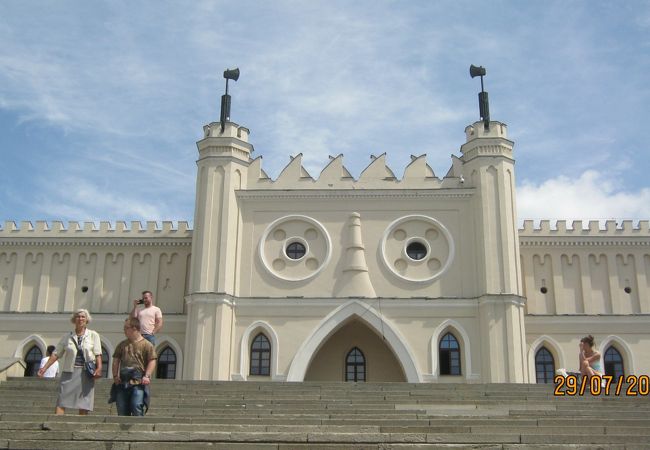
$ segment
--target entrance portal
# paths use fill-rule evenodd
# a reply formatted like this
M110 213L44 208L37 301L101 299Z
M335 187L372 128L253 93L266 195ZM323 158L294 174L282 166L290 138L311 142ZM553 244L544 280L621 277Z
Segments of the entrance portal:
M311 361L303 381L346 381L346 368L351 350L357 348L363 355L365 381L372 382L403 382L407 381L403 370L397 358L382 337L378 335L361 320L351 320L333 333L317 352ZM359 373L359 368L357 364L355 373ZM356 364L360 363L361 359L357 357Z

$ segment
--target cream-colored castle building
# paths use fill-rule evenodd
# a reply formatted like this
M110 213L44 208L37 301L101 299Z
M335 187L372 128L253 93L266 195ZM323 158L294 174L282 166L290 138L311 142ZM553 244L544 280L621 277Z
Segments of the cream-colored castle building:
M27 361L18 370L32 374L34 361L72 327L68 319L73 310L86 307L94 316L90 327L101 333L107 363L122 335L122 323L142 290L151 289L164 314L164 328L158 336L159 377L195 380L478 382L550 382L556 369L576 370L579 338L593 334L609 375L650 373L650 234L648 222L567 223L542 221L538 228L529 220L518 230L513 142L508 140L506 125L492 121L487 130L481 121L467 127L465 139L446 176L437 178L424 156L415 157L399 175L386 166L384 154L375 158L356 180L345 168L342 155L334 157L315 179L301 165L302 154L295 156L274 181L263 170L261 156L253 159L248 129L231 122L206 125L198 149L194 229L183 223L84 223L6 222L0 232L0 356L6 370L14 360Z

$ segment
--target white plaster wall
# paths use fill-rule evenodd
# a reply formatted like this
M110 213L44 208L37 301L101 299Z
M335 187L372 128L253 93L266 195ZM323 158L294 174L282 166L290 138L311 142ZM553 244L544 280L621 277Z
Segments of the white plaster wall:
M183 313L183 297L187 289L186 274L191 241L186 237L173 241L160 240L125 242L119 239L107 239L90 235L71 241L59 233L52 231L41 236L33 236L28 232L15 232L22 239L18 241L10 233L7 239L0 240L0 291L0 311L25 312L49 312L72 311L79 308L86 308L92 312L111 313L127 313L132 307L132 300L139 297L144 289L153 291L156 304L168 313ZM4 238L9 234L5 231L0 237Z
M578 371L578 353L580 338L589 335L594 335L596 347L602 354L612 342L623 355L626 375L631 374L635 375L648 374L650 370L650 336L647 332L650 328L650 318L646 316L620 316L598 317L598 321L588 316L526 316L528 365L532 369L531 382L535 383L534 360L534 354L543 342L551 344L547 346L555 358L556 368L564 368L570 371Z
M232 361L233 379L246 379L248 367L246 362L251 336L257 330L264 331L270 339L272 334L265 330L272 329L277 338L279 350L277 356L277 372L272 373L272 379L282 380L286 379L300 349L309 338L323 323L325 319L339 309L356 302L360 305L361 316L339 316L343 326L349 320L361 322L367 327L365 320L383 318L384 324L379 323L378 328L370 327L373 333L386 336L391 332L391 326L396 331L402 344L410 353L400 355L405 359L412 358L422 381L476 382L481 380L481 369L480 332L477 303L473 300L436 300L396 299L345 301L338 299L260 299L241 299L237 302L235 335ZM437 349L432 348L432 338L437 341L441 336L433 334L442 327L454 333L462 344L463 376L439 379L437 369ZM400 353L389 339L381 339L396 354ZM254 326L263 321L264 327ZM319 345L325 344L325 338ZM337 332L338 327L331 331Z
M473 235L468 224L472 222L466 201L443 200L435 201L436 208L422 208L421 201L393 198L389 197L381 199L352 198L342 201L337 198L292 200L283 199L258 201L250 199L243 201L244 237L241 252L241 279L239 295L245 297L269 296L274 297L294 296L313 297L336 296L336 284L346 266L345 258L347 223L351 213L360 213L361 230L368 273L377 296L386 297L466 297L476 295L476 283L471 269L475 255L472 249ZM386 268L381 251L381 242L387 228L392 221L412 214L418 214L436 219L450 231L455 248L454 259L446 272L433 281L419 282L405 281ZM326 266L313 277L304 281L289 281L276 277L265 268L260 256L260 242L267 227L276 220L295 214L308 216L321 224L331 237L331 256Z
M581 233L535 230L530 229L520 233L522 266L528 314L573 314L606 315L615 314L630 315L650 313L650 234L641 228L634 230L609 230L614 236L607 236L607 230L585 230ZM545 294L540 291L543 286L548 290Z

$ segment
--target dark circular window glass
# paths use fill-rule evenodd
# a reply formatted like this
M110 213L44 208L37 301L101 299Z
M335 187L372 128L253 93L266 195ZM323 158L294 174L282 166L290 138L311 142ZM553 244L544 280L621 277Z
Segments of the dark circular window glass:
M632 290L631 289L629 286L624 288L625 293L630 294Z
M540 290L540 291L542 294L546 294L548 291L549 290L545 287L541 287Z
M290 259L297 260L303 257L306 253L306 247L302 243L298 242L294 242L289 244L286 248L286 254Z
M409 257L414 260L422 260L426 256L427 252L425 245L420 242L412 242L406 247L406 252Z

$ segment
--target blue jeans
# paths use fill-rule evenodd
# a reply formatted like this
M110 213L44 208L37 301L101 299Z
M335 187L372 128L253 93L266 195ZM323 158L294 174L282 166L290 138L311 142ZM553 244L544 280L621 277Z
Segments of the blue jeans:
M117 392L116 403L118 415L123 416L144 416L144 386L138 385L120 385Z
M155 348L156 344L156 339L154 335L152 334L142 334L143 337L151 343Z

